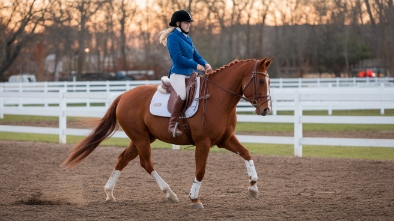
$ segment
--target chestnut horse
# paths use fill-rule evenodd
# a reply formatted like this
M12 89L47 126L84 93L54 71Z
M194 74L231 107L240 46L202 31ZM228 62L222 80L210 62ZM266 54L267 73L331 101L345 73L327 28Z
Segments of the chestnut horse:
M270 80L267 69L273 59L265 59L259 60L250 60L235 61L201 77L199 109L193 117L187 119L192 139L195 144L195 177L189 195L192 202L192 208L204 208L198 197L200 186L205 174L206 165L210 148L216 144L219 148L224 148L241 156L244 160L249 178L249 194L255 198L259 195L257 184L258 176L250 153L237 139L234 133L236 125L236 106L241 98L250 102L256 109L256 114L265 116L271 109L271 99L269 91ZM151 99L157 89L157 85L146 85L137 87L122 94L115 99L98 125L87 137L73 147L72 151L62 165L68 168L72 168L91 153L101 142L109 137L121 126L131 141L127 148L119 155L118 160L112 173L104 188L107 196L106 201L115 201L113 194L114 188L122 170L134 159L139 156L141 166L151 175L170 202L178 202L178 198L167 183L156 172L151 156L151 143L157 139L172 144L187 145L192 143L182 127L182 136L174 138L168 131L169 118L152 115L149 110Z

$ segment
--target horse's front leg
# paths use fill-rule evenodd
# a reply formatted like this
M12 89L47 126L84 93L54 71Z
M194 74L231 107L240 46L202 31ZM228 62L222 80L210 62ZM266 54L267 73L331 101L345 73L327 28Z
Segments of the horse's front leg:
M256 198L258 197L258 188L257 184L258 176L255 168L254 161L253 161L249 151L239 143L238 139L236 138L234 134L232 134L230 138L226 140L226 142L216 145L220 148L224 148L241 156L244 160L247 171L249 177L249 181L250 185L248 189L251 197Z
M204 208L203 205L199 199L199 193L201 185L201 183L204 177L205 173L206 165L210 148L210 142L204 141L206 142L202 142L196 143L195 158L196 168L195 173L195 177L191 188L189 193L189 197L192 202L192 208L195 209L200 209Z

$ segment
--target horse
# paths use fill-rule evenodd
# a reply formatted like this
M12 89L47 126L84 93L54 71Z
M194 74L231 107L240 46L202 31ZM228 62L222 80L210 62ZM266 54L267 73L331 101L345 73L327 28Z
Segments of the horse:
M168 201L174 203L178 202L177 196L171 189L168 183L158 174L152 161L150 144L157 139L170 144L187 145L194 143L195 147L195 170L194 179L189 194L192 208L199 209L205 208L198 196L202 181L204 177L210 148L215 145L220 148L224 148L242 157L245 163L249 182L248 192L251 197L258 199L257 174L253 160L249 151L239 142L234 133L236 125L236 105L242 99L249 101L255 108L255 113L264 116L272 110L272 104L269 87L270 81L267 70L273 59L264 58L260 60L253 59L236 60L215 70L200 76L201 83L200 88L199 108L195 115L187 119L191 136L186 136L185 128L180 128L183 133L182 136L174 138L168 131L169 118L152 115L149 110L150 102L157 89L157 85L143 85L125 92L117 97L110 106L104 116L90 134L74 146L62 166L68 169L73 168L92 152L102 141L110 137L121 126L126 135L130 138L130 142L126 148L119 156L116 164L104 188L107 197L105 201L114 201L113 190L122 170L134 159L139 156L141 166L150 174L166 197Z

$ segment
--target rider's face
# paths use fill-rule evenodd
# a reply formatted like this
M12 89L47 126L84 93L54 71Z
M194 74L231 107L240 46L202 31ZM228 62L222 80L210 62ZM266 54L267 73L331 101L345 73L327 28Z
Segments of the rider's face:
M181 27L185 32L189 32L191 24L191 22L182 21L180 25L181 25Z

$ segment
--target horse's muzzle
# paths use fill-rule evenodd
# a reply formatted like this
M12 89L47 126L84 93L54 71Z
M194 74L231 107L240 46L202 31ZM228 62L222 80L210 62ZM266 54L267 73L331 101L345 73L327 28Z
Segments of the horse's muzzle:
M256 109L255 113L259 115L265 116L270 112L270 108L266 108L261 112L262 111L258 112L259 110L260 109Z

